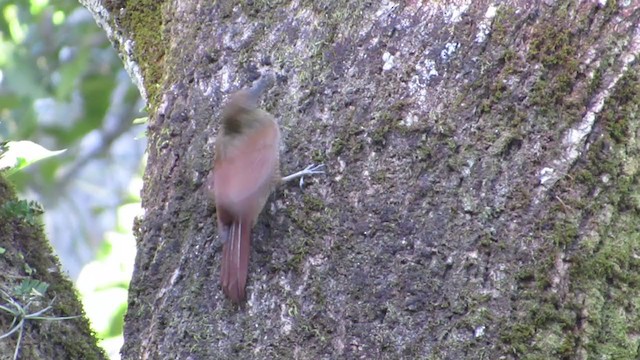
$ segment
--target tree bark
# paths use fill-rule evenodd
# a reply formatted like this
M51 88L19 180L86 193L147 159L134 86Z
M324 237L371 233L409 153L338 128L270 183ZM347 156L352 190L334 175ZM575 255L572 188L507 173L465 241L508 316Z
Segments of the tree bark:
M640 207L638 188L638 98L639 5L632 1L417 1L395 2L341 1L135 1L85 1L108 33L149 100L148 159L143 195L144 217L137 222L138 251L125 328L124 359L325 358L538 359L565 358L634 358L638 355L640 262L637 220ZM224 298L219 286L220 247L217 243L213 205L204 193L221 106L229 93L248 86L265 68L278 74L278 80L261 105L278 118L283 134L282 171L286 174L315 161L327 164L328 175L308 181L305 189L286 185L277 191L254 231L247 303L236 308Z

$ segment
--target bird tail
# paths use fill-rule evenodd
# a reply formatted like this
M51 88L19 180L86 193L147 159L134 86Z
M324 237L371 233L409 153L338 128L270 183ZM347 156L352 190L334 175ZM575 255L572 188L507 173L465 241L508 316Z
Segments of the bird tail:
M245 288L247 280L251 237L251 225L249 221L238 219L231 224L228 229L227 238L224 242L223 246L221 266L221 283L223 291L228 298L234 303L238 303L244 300L246 295Z

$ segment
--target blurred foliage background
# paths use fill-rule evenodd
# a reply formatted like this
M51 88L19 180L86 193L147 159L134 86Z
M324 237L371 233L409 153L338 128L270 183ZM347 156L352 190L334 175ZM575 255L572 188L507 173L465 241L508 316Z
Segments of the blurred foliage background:
M38 150L36 144L51 151L66 149L63 153L47 158L11 174L10 179L24 198L40 202L46 210L44 220L47 234L70 277L75 280L84 302L85 310L104 346L114 359L118 359L118 351L122 341L122 320L126 310L127 290L135 255L135 241L131 233L133 218L140 214L141 174L145 144L143 125L132 125L133 119L140 117L144 104L124 70L121 62L102 30L97 27L91 15L75 0L34 0L8 1L0 0L0 142L30 140L15 148L19 156L29 160Z

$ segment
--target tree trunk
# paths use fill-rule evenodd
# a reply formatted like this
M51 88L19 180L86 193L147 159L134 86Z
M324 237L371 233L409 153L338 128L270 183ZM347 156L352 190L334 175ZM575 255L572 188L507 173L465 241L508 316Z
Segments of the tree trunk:
M0 337L0 360L13 359L16 353L19 359L81 359L94 360L107 359L103 351L98 347L72 283L66 274L62 272L60 264L44 234L39 217L43 209L35 203L17 199L14 190L0 173L0 306ZM54 319L61 317L74 317L65 319Z
M637 222L640 209L637 112L640 95L637 54L640 49L640 5L633 1L411 1L401 2L327 1L103 1L87 1L149 100L148 159L143 195L144 217L137 222L138 252L126 320L124 359L324 359L383 358L478 359L635 358L639 352L640 245ZM236 307L223 297L219 284L220 247L217 239L213 206L205 191L221 109L227 95L252 83L265 68L278 74L277 83L264 98L262 107L276 116L283 133L282 172L287 174L316 161L326 164L328 174L309 180L303 190L292 184L277 190L254 230L247 303Z

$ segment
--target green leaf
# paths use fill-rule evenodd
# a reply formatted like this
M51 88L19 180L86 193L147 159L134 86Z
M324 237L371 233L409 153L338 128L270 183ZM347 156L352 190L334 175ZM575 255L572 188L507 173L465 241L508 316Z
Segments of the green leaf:
M0 108L7 109L11 109L19 107L21 104L20 99L17 95L10 93L5 93L1 95L0 96Z
M29 265L30 264L24 263L24 270L26 274L30 276L36 272L36 270Z
M121 302L118 306L111 319L109 323L108 327L104 333L105 337L112 337L120 335L122 331L124 323L124 318L126 314L127 310L127 302Z
M24 279L16 289L16 294L23 296L27 296L40 297L44 295L49 287L48 283L33 279Z
M61 65L59 70L60 76L59 84L56 89L56 97L61 100L67 101L70 99L72 92L76 89L77 85L76 84L81 75L85 72L88 66L90 58L90 53L88 49L82 49L75 57L72 62Z
M30 141L11 141L6 143L5 149L0 156L0 170L9 168L9 175L14 172L30 165L40 160L60 154L66 151L66 149L54 151L51 151L45 148L40 145Z
M100 126L105 115L110 105L110 97L104 94L111 94L116 85L116 82L112 74L106 75L94 75L85 77L79 87L84 101L85 116L84 121L79 125L83 125L85 124L90 127L87 132Z
M38 222L38 217L44 213L42 205L35 201L17 200L12 200L3 204L0 208L0 213L7 215L24 219L27 223L34 225Z

